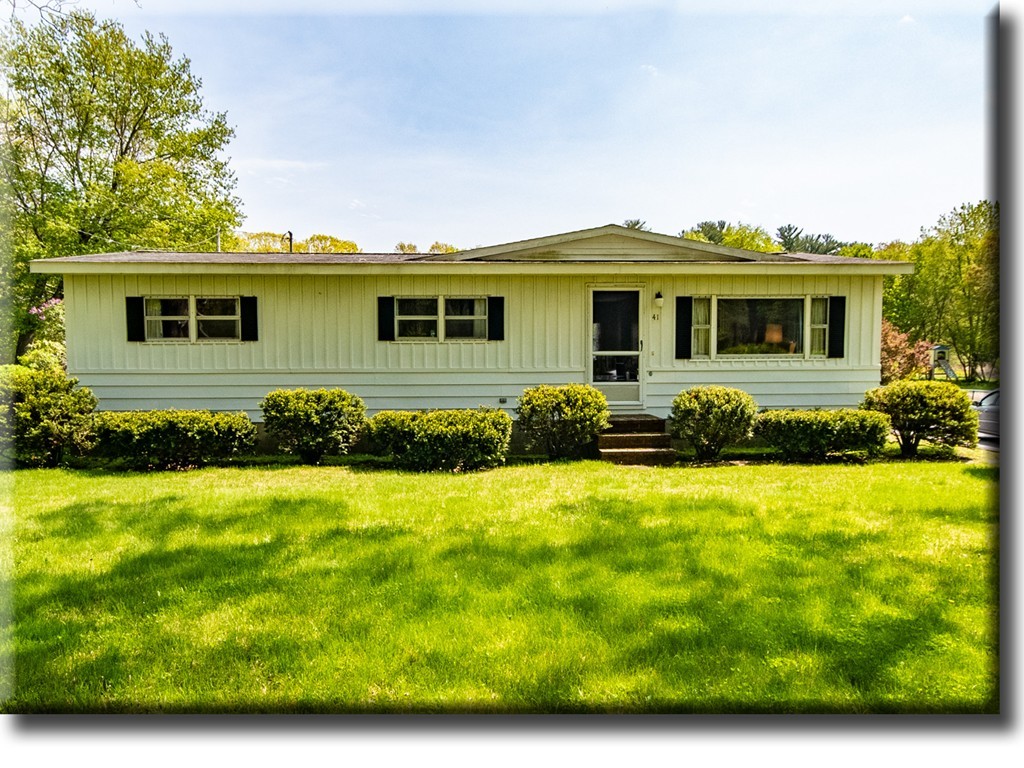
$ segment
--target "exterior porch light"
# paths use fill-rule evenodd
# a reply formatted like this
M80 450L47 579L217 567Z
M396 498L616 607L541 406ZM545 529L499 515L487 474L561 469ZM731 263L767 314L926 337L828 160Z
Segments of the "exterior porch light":
M657 291L654 298L654 303L656 307L661 308L664 303L664 298L661 291Z

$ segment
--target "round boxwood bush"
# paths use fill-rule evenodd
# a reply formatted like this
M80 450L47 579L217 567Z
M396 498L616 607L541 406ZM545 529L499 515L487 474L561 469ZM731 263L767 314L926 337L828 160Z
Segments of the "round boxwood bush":
M750 436L757 409L756 402L749 394L741 390L722 386L697 386L681 392L673 399L668 424L669 430L673 437L684 440L694 447L698 461L714 461L725 446Z
M297 454L306 464L318 464L324 456L345 454L358 440L365 425L365 405L360 397L339 389L296 390L272 390L260 403L266 432L275 439L283 452Z
M83 453L91 447L93 439L92 426L92 414L98 402L89 389L77 386L77 379L70 378L60 369L35 369L17 365L0 366L0 450L21 465L36 467L54 467L59 465L68 451Z
M523 435L528 450L543 450L550 458L580 457L588 445L594 442L600 433L610 426L610 413L605 395L591 385L569 384L561 386L542 385L526 389L520 398L516 410L518 427Z
M868 391L861 405L863 409L881 412L889 416L893 432L900 446L902 456L906 458L916 457L921 440L951 450L956 445L973 446L977 444L978 417L966 392L950 382L924 381L900 381Z

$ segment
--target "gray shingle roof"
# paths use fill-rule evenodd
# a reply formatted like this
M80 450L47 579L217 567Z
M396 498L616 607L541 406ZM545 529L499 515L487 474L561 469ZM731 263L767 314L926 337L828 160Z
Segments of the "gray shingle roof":
M254 253L232 252L180 252L132 251L126 252L91 254L65 257L59 261L75 263L148 263L243 264L334 264L357 263L400 263L422 259L428 254L375 253L346 253L342 254L324 253Z

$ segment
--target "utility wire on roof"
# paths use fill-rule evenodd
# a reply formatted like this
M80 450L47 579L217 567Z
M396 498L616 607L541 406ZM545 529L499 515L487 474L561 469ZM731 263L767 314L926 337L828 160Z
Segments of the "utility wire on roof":
M128 251L143 251L152 250L152 246L143 246L120 241L101 234L86 231L79 229L73 230L78 234L87 235L91 238L95 238L116 246ZM202 240L191 243L179 245L172 248L161 248L160 250L173 253L192 252L198 246L216 243L219 241L219 231L218 235Z

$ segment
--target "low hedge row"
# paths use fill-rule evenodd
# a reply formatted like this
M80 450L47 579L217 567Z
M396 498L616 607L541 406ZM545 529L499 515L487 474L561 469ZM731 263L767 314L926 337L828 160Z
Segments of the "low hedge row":
M512 428L512 419L500 409L479 408L477 409L421 411L381 411L368 420L367 436L372 452L392 459L397 467L414 471L468 471L499 466L507 460Z
M61 371L17 366L0 366L0 452L24 466L56 466L71 454L91 452L134 468L176 468L198 466L254 450L257 430L245 414L179 410L94 413L96 398ZM699 460L714 460L725 445L755 434L788 459L816 459L853 451L879 453L890 431L896 436L904 456L914 456L922 439L942 447L977 444L977 417L965 392L946 382L898 382L868 392L859 410L810 411L792 410L758 412L753 397L739 390L711 385L682 391L673 401L669 422L671 435L693 444ZM326 454L345 454L365 433L378 454L391 457L398 466L409 469L458 471L498 466L507 459L513 420L501 410L488 408L415 412L384 411L367 422L363 400L342 390L299 390L272 391L261 402L266 429L284 451L316 464ZM518 422L528 448L542 448L553 458L579 455L609 424L607 401L595 387L574 384L561 387L541 386L525 390L517 407Z
M858 452L876 455L882 451L891 428L890 417L878 412L850 409L833 410L770 410L759 413L754 421L753 434L781 453L785 460L823 460L830 455Z
M95 415L94 428L97 443L93 454L133 469L181 469L195 467L251 452L255 448L256 428L246 414L174 409L168 410L118 412L101 412Z

